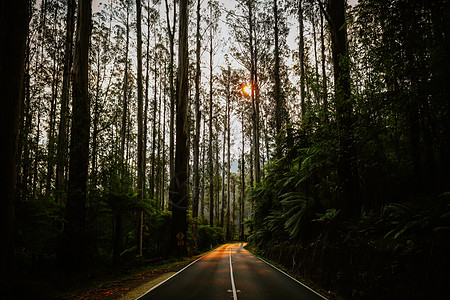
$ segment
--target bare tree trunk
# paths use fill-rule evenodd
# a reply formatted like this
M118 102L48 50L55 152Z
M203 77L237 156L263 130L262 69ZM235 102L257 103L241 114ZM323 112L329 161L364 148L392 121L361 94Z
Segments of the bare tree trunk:
M326 10L320 1L319 3L329 23L331 35L331 43L333 62L335 89L335 96L337 121L340 149L340 154L338 162L338 177L339 183L342 187L342 193L340 196L340 205L347 216L358 216L361 211L361 204L359 201L359 195L358 172L356 164L356 151L353 139L352 125L354 121L353 110L353 106L350 100L350 74L348 58L347 37L347 33L345 17L345 0L328 0Z
M169 68L170 102L170 124L169 129L170 133L169 136L170 140L169 151L169 170L170 180L172 180L174 175L174 131L175 109L175 99L174 76L174 39L176 19L176 0L173 1L174 6L173 17L173 24L171 29L169 14L169 9L168 2L169 1L165 0L166 11L167 27L169 38L169 45L170 57Z
M194 147L194 158L193 183L194 183L193 190L192 213L193 218L198 217L199 191L199 185L200 181L199 176L199 157L200 153L199 149L200 131L201 124L200 101L200 81L201 77L200 58L201 47L200 34L200 20L201 22L200 8L201 0L197 0L197 15L196 48L196 63L195 86L195 124Z
M82 270L86 265L88 253L88 247L86 239L86 193L88 172L89 154L89 130L90 122L89 117L88 70L88 63L89 45L91 29L91 0L81 0L78 2L77 25L77 36L75 45L73 87L73 112L70 149L69 183L67 203L66 204L66 218L67 222L64 228L65 235L68 239L65 245L65 251L66 265L67 270Z
M257 63L256 46L254 46L255 38L253 35L254 34L253 13L253 9L254 1L248 1L248 7L249 15L248 19L250 36L249 34L249 44L251 56L251 68L250 72L251 90L251 96L253 111L252 115L253 121L253 133L254 155L254 178L256 183L260 183L260 167L259 144L259 92L257 80L257 72L256 74Z
M138 186L138 201L142 202L144 198L143 197L145 187L144 176L144 170L145 158L143 150L143 96L142 73L142 48L141 7L141 0L136 0L137 16L137 78L138 110L138 116L137 114L138 124L137 166L138 172L138 178L137 182ZM138 209L136 213L136 242L137 248L136 250L137 256L142 256L143 218L144 220L143 209Z
M230 105L231 91L231 87L229 87L228 92L229 90L229 93L227 97L226 109L227 115L226 121L227 135L227 141L226 139L227 145L227 236L228 240L231 240L232 238L230 230L230 196L230 174L231 176L230 167L231 163L230 152ZM229 69L230 73L231 76L231 69ZM234 203L233 201L233 205L234 207ZM231 86L231 81L230 84Z
M277 4L278 0L273 0L274 20L274 57L275 61L274 70L274 91L275 105L276 135L280 134L282 125L282 97L281 92L280 69L279 46L278 33L279 35L278 28L278 6ZM282 154L277 151L277 155L278 157Z
M74 30L75 0L68 0L67 8L66 29L65 54L64 60L63 79L62 92L61 99L60 120L58 132L57 152L56 182L56 202L61 203L63 202L65 183L65 169L67 158L67 140L68 114L69 114L68 110L70 83L70 72L72 65L73 34Z
M51 91L52 95L49 116L48 142L47 153L47 170L46 195L49 196L51 191L51 185L53 177L55 164L54 160L55 144L56 103L58 92L59 65L57 67L57 57L56 53L58 46L57 22L54 22L53 33L55 37L54 46L55 56L53 61L52 74L52 82ZM58 15L57 15L59 6L56 4L55 12L54 17L56 21Z
M305 58L304 47L305 49L304 40L304 34L303 13L302 0L299 0L298 16L299 22L299 38L300 72L300 88L301 108L301 112L302 120L304 120L306 114L306 110L305 97L306 97L305 90L305 68L304 64Z
M242 141L242 146L241 167L241 192L240 213L240 240L244 240L244 223L243 225L244 217L244 213L245 185L245 150L244 152L245 145L244 136L245 138L244 131L244 110L242 110L241 123L241 127L242 133L241 131Z
M226 120L225 120L224 119L223 134L222 155L222 176L221 193L222 191L221 203L220 224L220 225L223 229L224 225L224 219L226 207L225 188L225 183L226 171L225 167L226 149L226 124L225 126ZM226 111L225 113L225 119L226 119Z
M123 90L123 99L122 116L121 139L121 146L120 150L122 162L125 169L126 165L126 160L125 147L127 131L128 107L128 63L129 41L129 3L127 2L127 6L126 11L127 9L126 24L126 38L125 61L124 79Z
M0 262L1 268L0 275L0 279L7 279L13 275L14 231L14 215L15 203L14 203L16 179L16 165L18 141L18 133L19 117L22 99L26 41L28 24L28 0L19 0L17 1L2 1L0 5L0 46L0 91L0 139L2 142L3 154L0 159L0 186L2 193L1 199L0 226L0 235L2 239L0 246Z
M210 185L209 183L210 217L210 226L213 227L214 225L214 185L213 162L213 111L213 55L213 38L212 34L213 30L212 28L212 24L208 24L210 25L210 59L210 80L209 85L210 89L209 100L209 156L209 177ZM212 6L210 6L210 21L211 23L212 11Z
M205 219L205 201L204 203L205 195L205 165L206 141L205 143L204 138L206 135L206 122L204 118L203 120L203 133L202 138L203 136L202 149L202 176L201 195L201 206L200 204L201 217L202 223Z
M320 12L320 19L321 33L320 37L321 41L321 53L322 65L321 63L322 69L322 95L323 101L324 119L327 124L328 122L328 94L326 68L325 44L324 39L324 30L323 13L321 9Z
M179 48L178 61L177 88L176 146L175 159L175 177L171 179L170 190L170 200L172 207L172 234L171 238L173 250L179 255L183 256L187 254L186 240L187 230L187 223L188 195L187 184L188 180L187 176L188 162L187 135L188 85L188 0L180 0L179 7L180 16L179 25Z

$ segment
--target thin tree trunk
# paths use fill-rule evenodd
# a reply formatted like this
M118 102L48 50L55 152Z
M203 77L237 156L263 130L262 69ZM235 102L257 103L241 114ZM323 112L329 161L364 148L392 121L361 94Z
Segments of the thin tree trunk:
M321 63L322 69L322 95L323 101L324 119L327 124L328 122L328 96L327 85L326 64L325 48L324 35L324 30L323 13L321 9L320 11L320 19L321 33L320 37L321 41L321 53L322 65Z
M304 64L305 58L304 47L305 49L304 42L304 34L303 13L302 0L299 0L298 16L299 22L299 39L300 73L300 90L301 106L300 104L301 110L301 114L302 120L304 120L306 113L305 96L306 98L305 89L305 68Z
M274 20L274 57L275 61L274 70L274 87L275 109L276 133L277 137L280 134L282 125L282 97L281 92L280 69L279 46L278 33L279 35L278 28L278 6L277 4L278 0L273 0ZM277 149L277 156L280 157L281 153Z
M248 17L249 25L249 42L251 57L251 70L250 74L251 88L251 96L253 111L252 115L253 121L253 132L254 154L254 178L256 183L260 183L260 166L259 143L259 93L257 75L257 60L256 45L254 46L256 43L255 37L253 36L254 32L253 17L253 1L248 1L249 19Z
M243 225L244 217L244 213L245 185L245 153L244 148L245 150L245 145L244 136L245 138L244 129L244 110L242 110L241 123L242 148L241 163L241 200L240 207L241 205L240 212L240 240L244 240L244 223Z
M225 123L226 125L226 110L225 112L225 117L223 129L223 136L222 157L222 179L221 190L222 194L221 197L221 206L220 221L220 225L223 229L224 225L224 220L226 207L225 188L225 181L226 171L225 167L226 149L226 131L227 129Z
M210 87L209 96L209 156L209 179L210 183L209 187L210 213L210 219L209 223L212 228L214 225L214 191L213 156L213 105L213 48L213 37L212 35L213 31L212 27L212 23L210 23L210 37L209 35L210 43L210 76L209 89ZM210 22L212 22L211 18L212 16L212 6L210 6Z
M201 22L200 8L201 0L197 0L197 16L196 39L196 63L195 86L195 124L194 147L194 152L193 161L194 159L193 182L194 183L193 190L192 213L193 218L198 217L199 191L199 185L200 181L199 176L199 159L200 151L199 147L201 119L200 108L200 81L201 77L200 60L201 45L200 36L200 20Z
M56 110L56 101L58 93L59 66L57 66L57 54L56 54L58 47L57 30L56 26L57 22L54 23L53 32L55 39L54 50L55 52L52 71L52 81L51 94L52 92L51 105L49 115L48 145L47 151L47 170L46 195L49 196L51 191L51 185L53 177L55 164L54 160L55 136ZM58 15L57 16L59 6L56 4L55 12L54 16L55 20L57 19Z
M143 198L145 186L144 177L144 170L145 158L143 150L143 130L144 132L143 123L143 97L142 74L142 48L141 7L141 0L136 0L137 16L137 72L138 116L137 114L138 122L138 145L137 150L138 188L138 201L142 202L144 198ZM136 242L137 248L136 252L138 257L142 256L143 221L144 218L142 209L138 209L136 213L137 217L136 223Z
M231 175L230 168L231 163L230 150L230 133L231 135L230 128L230 105L231 91L231 87L228 88L229 93L227 99L227 105L226 109L227 115L226 121L227 133L227 236L228 240L231 240L232 238L230 230L230 176ZM230 76L231 74L231 68L229 68ZM234 207L234 203L233 201L233 205Z
M121 146L120 150L123 168L126 168L126 155L125 150L127 127L128 111L127 113L128 105L128 63L129 41L129 5L127 1L126 32L126 37L125 60L124 79L123 88L123 92L122 115L121 139Z

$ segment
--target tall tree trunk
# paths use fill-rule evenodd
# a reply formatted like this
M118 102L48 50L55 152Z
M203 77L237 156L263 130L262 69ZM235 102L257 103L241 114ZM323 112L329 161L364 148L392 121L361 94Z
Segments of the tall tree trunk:
M28 24L28 0L18 0L16 1L2 1L0 5L0 115L0 139L2 142L3 153L0 159L0 186L2 193L1 199L0 226L0 236L3 238L0 246L0 262L1 268L0 275L0 279L7 279L13 275L14 229L14 205L16 177L16 166L18 139L18 133L19 117L22 99L25 56L25 48Z
M150 34L147 34L146 47L146 67L145 90L145 96L144 119L144 126L143 148L144 158L147 154L148 122L148 113L149 91L149 70L150 48ZM147 33L150 33L150 0L147 4ZM147 175L146 174L147 164L144 162L143 169L144 182L146 182ZM144 188L144 198L146 197L146 193ZM151 198L153 198L152 196L151 194Z
M278 35L279 35L278 24L278 0L273 0L274 20L274 57L275 61L274 70L274 87L275 109L276 133L277 137L280 134L282 125L282 106L280 72L279 44L279 40ZM277 152L277 156L280 157L281 153Z
M213 34L212 22L211 17L212 19L212 6L210 6L210 34L209 38L210 46L210 72L210 76L209 89L210 87L209 96L209 150L208 148L209 154L209 179L210 183L209 185L210 215L210 219L209 223L212 228L214 225L214 185L213 162L213 102L213 43L213 39L212 32Z
M142 203L145 188L144 181L144 170L145 158L143 150L143 96L142 73L142 43L141 14L141 0L136 0L137 16L137 73L138 117L138 147L137 151L138 187L138 201ZM136 213L136 236L137 256L142 256L143 218L144 220L143 209L138 209Z
M361 204L358 197L359 195L358 172L356 164L356 151L353 139L353 133L352 128L354 120L353 111L353 106L350 97L350 74L348 58L347 37L347 33L345 17L345 0L328 0L325 12L320 1L319 3L326 16L329 23L331 34L331 42L335 88L335 95L337 122L340 150L340 155L338 161L338 176L339 184L342 188L342 192L340 196L340 205L343 209L344 213L349 216L359 216L361 209Z
M228 93L226 107L227 116L226 120L227 136L227 187L227 239L230 240L232 239L230 225L230 190L230 177L231 173L230 166L231 168L230 147L230 114L230 110L231 86L230 86L228 88ZM230 76L231 74L231 68L229 67ZM230 85L232 84L229 80ZM234 201L233 203L233 208L234 206Z
M324 115L324 119L327 124L328 122L328 92L327 83L326 66L325 45L324 31L323 12L324 11L320 10L320 22L321 30L320 28L321 34L320 32L321 45L322 75L322 98Z
M56 202L61 204L63 202L65 185L65 170L67 159L67 142L68 138L67 134L68 120L69 88L70 90L70 71L72 67L72 60L74 24L75 8L75 0L68 0L67 6L66 29L66 35L64 60L63 79L61 99L60 120L58 132L57 150L56 159L57 164L56 171Z
M224 225L224 220L226 207L225 188L225 183L226 171L225 167L226 149L226 120L226 111L225 113L225 117L223 129L223 133L222 156L222 172L221 195L221 204L220 225L223 229Z
M302 120L304 120L306 112L306 108L305 99L306 96L305 91L305 68L304 64L305 58L304 47L305 49L304 40L304 33L303 14L303 10L302 1L304 0L299 0L298 16L299 24L299 42L300 76L300 87L301 109L301 114Z
M53 177L55 164L54 159L55 138L56 108L56 102L58 93L59 65L57 67L57 61L58 57L57 53L58 49L58 45L57 22L54 22L53 30L53 34L55 37L54 45L53 45L55 53L54 55L52 71L52 76L51 95L52 93L49 117L48 144L47 151L47 170L46 195L49 196L51 191L51 185ZM56 4L54 16L55 20L57 19L58 15L58 4Z
M97 47L97 73L95 93L95 97L93 97L94 101L93 124L92 123L93 128L92 133L92 143L91 172L90 177L92 186L96 186L97 178L97 157L98 137L99 131L98 124L100 115L99 108L100 96L101 92L100 75L101 58L100 47Z
M121 146L120 150L123 167L124 169L126 166L126 159L125 148L127 132L128 106L128 63L129 41L129 4L127 1L126 15L127 13L126 20L126 37L125 60L124 78L123 89L122 118L121 137Z
M154 197L155 189L155 174L156 160L155 156L156 140L156 136L157 128L156 124L157 120L156 121L157 111L157 79L158 75L157 66L156 41L156 34L155 37L154 60L154 88L153 111L153 120L152 143L152 157L151 155L152 161L151 171L150 188L150 195L152 199Z
M245 185L245 143L244 139L245 135L244 130L244 110L242 110L241 123L242 148L241 161L241 192L240 213L240 240L244 240L244 223L243 225L244 217L244 213Z
M249 34L249 43L251 60L250 69L251 95L252 104L253 110L252 114L253 122L253 133L254 155L254 178L256 183L260 183L260 167L259 144L259 92L257 80L257 72L256 74L257 62L256 47L254 43L256 44L255 37L253 36L254 32L253 15L253 11L254 1L248 1L248 7L249 15L248 19L250 36Z
M201 217L202 223L205 219L205 170L205 162L206 142L204 139L206 136L206 122L204 117L203 122L203 133L202 138L203 136L202 147L202 176L201 195L201 206L200 204Z
M187 176L188 162L187 139L187 119L188 97L188 0L180 0L179 7L180 16L179 21L179 39L177 89L176 145L175 160L175 176L171 181L171 187L170 200L172 207L172 245L177 254L183 256L187 254L186 240L187 230L187 222L188 196L187 184L188 180Z
M173 1L173 23L172 28L170 23L168 2L169 1L165 0L166 11L167 27L169 38L169 50L170 54L169 71L170 108L170 119L169 132L170 130L169 139L170 137L169 146L169 170L170 180L172 180L174 175L174 131L175 109L175 99L174 76L174 39L176 19L176 0Z
M68 196L66 206L66 218L67 222L64 228L65 235L68 239L65 244L65 258L67 270L82 270L86 265L86 261L88 253L88 248L86 234L86 195L89 155L89 128L90 124L89 115L88 72L88 63L89 45L91 29L91 0L80 0L78 3L77 22L77 34L75 46L74 60L73 93L73 113L71 135Z
M193 190L192 213L193 218L198 217L199 191L200 193L199 185L200 181L199 176L199 154L200 156L199 146L201 121L200 106L200 81L201 77L200 58L201 47L200 34L200 23L201 19L200 10L201 0L197 0L197 16L196 39L196 63L195 86L195 124L194 147L194 154L193 161L194 159L193 182L194 183Z

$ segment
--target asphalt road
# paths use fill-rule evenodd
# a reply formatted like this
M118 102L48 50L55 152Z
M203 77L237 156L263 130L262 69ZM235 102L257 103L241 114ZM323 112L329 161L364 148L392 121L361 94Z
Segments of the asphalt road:
M219 300L223 299L246 300L265 300L269 299L284 300L290 299L303 300L321 300L325 299L300 283L256 257L243 248L243 243L223 245L201 258L161 284L155 287L138 299L142 300L147 299L170 300L174 299Z

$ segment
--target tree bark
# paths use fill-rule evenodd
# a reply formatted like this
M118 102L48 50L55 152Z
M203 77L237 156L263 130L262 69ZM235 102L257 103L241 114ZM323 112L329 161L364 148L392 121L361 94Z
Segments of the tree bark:
M306 97L305 90L305 71L304 62L305 58L304 47L305 49L304 42L304 34L303 13L302 0L299 0L298 16L299 22L299 42L300 76L300 87L301 109L301 116L303 121L304 119L306 114L306 110L305 97Z
M193 190L192 213L193 218L198 217L199 195L200 190L199 187L200 180L199 173L199 157L200 153L199 149L200 131L201 122L200 105L200 81L201 77L200 58L201 47L200 32L200 20L201 22L200 8L201 0L197 0L197 16L196 39L196 63L195 86L195 124L194 147L194 158L193 183L194 183Z
M142 43L141 12L141 0L136 0L137 16L137 78L138 110L138 139L137 160L138 178L137 182L138 186L138 201L141 202L144 200L143 196L145 187L144 182L144 170L145 158L143 150L143 96L142 73ZM144 220L143 209L138 209L136 213L136 234L137 256L142 256L143 218Z
M18 133L19 117L22 99L25 56L25 47L27 34L28 20L28 0L18 0L16 1L2 1L0 5L0 115L0 139L2 142L3 154L0 159L0 186L2 193L1 199L0 226L0 235L2 238L0 245L0 262L1 268L0 275L0 279L8 278L13 275L14 229L14 205L16 177L16 166L18 139Z
M125 148L127 132L128 106L128 63L129 41L129 4L130 3L126 2L127 7L126 8L126 32L125 65L124 76L123 91L122 116L121 139L121 144L120 153L123 166L124 170L126 167L126 159Z
M210 213L210 219L209 223L212 228L214 225L214 185L213 162L213 128L212 124L213 120L213 72L212 74L213 68L213 36L212 19L211 21L212 15L212 6L210 6L210 34L209 38L210 46L210 76L209 89L210 87L209 96L209 147L208 151L209 157L209 182L210 180L209 189Z
M75 46L74 60L73 95L73 113L71 134L68 196L66 206L66 218L67 222L64 228L64 232L67 239L64 253L67 271L81 270L86 267L88 252L88 247L86 235L86 193L88 172L89 154L89 128L90 124L89 105L88 82L88 63L89 45L91 29L91 0L81 0L78 2L77 23L77 34Z
M329 23L331 35L331 42L334 76L336 109L338 136L341 153L338 160L338 180L341 188L340 205L347 216L358 216L361 211L361 204L358 199L359 194L358 173L356 162L356 151L353 139L353 124L354 120L353 111L353 105L351 101L350 76L347 41L347 33L345 17L345 0L328 0L325 12L320 1L319 3L327 18Z
M173 24L171 29L169 14L169 9L168 2L169 1L165 0L166 11L167 27L169 38L169 50L170 54L169 71L169 79L170 101L170 121L169 132L170 130L169 139L169 170L170 180L172 180L174 175L174 131L175 109L175 99L174 76L174 39L176 19L176 0L174 0L173 20Z
M177 81L176 140L175 165L175 176L171 179L170 200L172 207L172 234L171 238L174 251L177 255L183 256L187 254L186 240L187 230L187 221L188 197L187 184L188 180L187 176L188 162L187 135L188 82L188 0L180 0L179 7L180 18L179 19L179 42L178 65Z
M275 61L274 70L274 87L275 109L276 131L277 136L280 134L282 125L282 97L281 92L280 69L279 44L279 36L278 38L279 33L278 26L278 0L273 0L274 20L274 57ZM278 157L282 154L277 152Z

